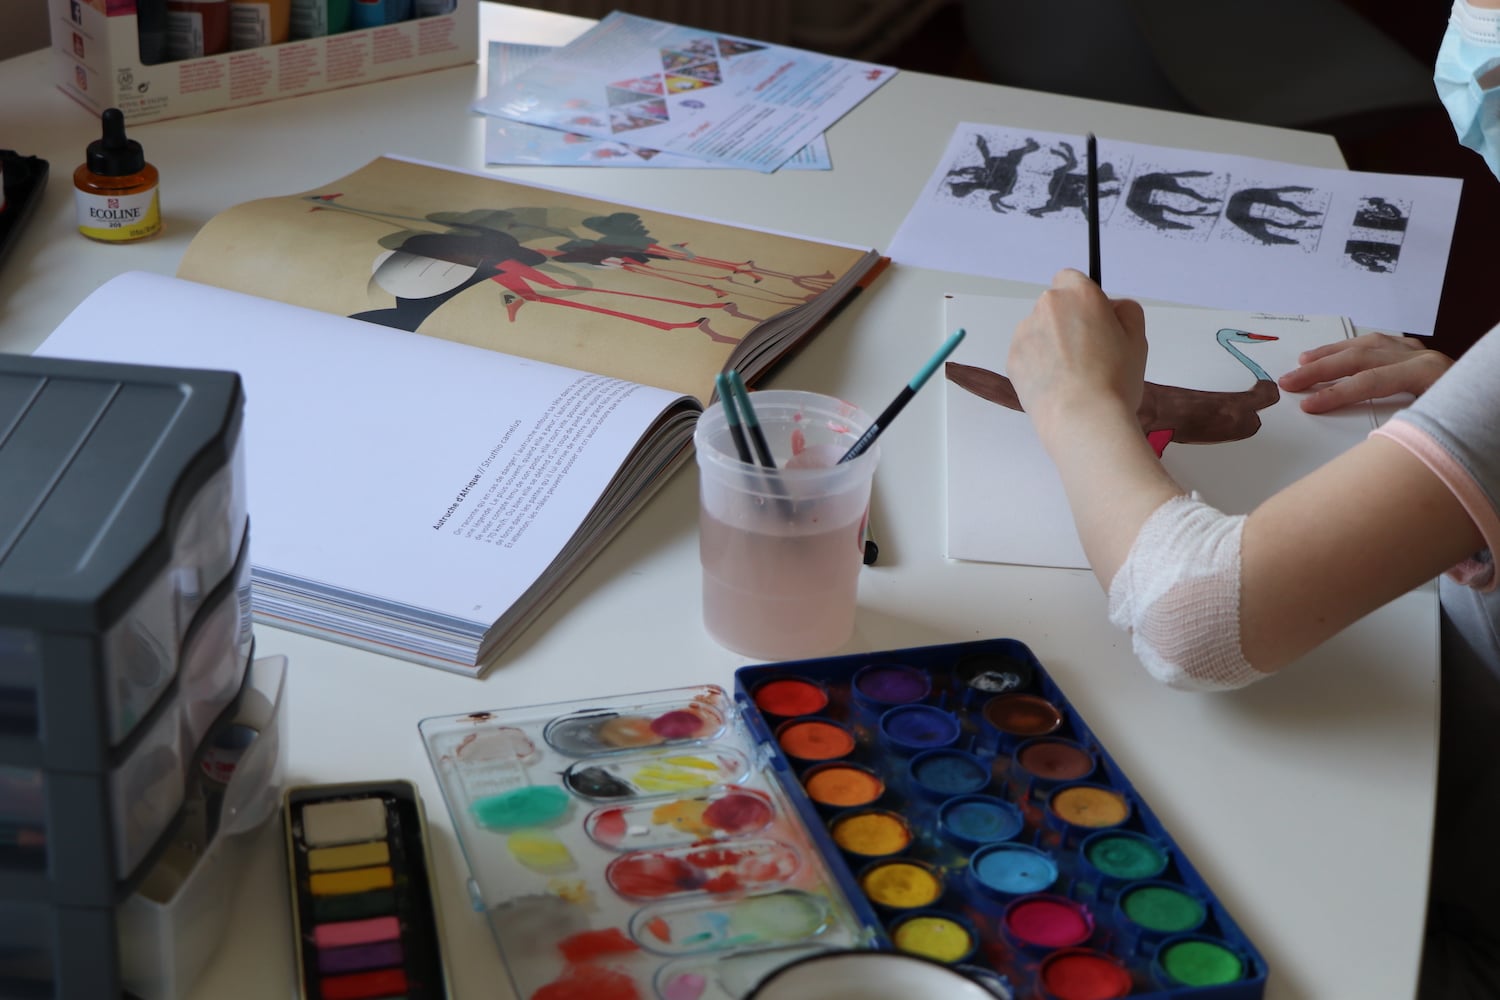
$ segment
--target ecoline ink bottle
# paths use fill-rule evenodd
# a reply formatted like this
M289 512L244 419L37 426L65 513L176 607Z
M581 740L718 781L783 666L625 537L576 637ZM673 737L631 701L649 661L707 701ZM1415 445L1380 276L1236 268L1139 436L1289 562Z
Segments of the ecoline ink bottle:
M85 162L76 169L73 176L79 229L83 235L102 242L117 243L133 242L153 235L161 230L157 169L145 160L140 142L126 138L122 111L110 107L102 113L102 138L88 144Z

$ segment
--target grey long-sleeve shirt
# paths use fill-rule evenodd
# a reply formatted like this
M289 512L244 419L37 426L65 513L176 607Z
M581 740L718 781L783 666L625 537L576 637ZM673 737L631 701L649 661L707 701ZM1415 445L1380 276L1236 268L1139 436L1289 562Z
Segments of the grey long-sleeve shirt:
M1451 571L1440 582L1442 609L1442 667L1440 757L1432 890L1433 901L1462 907L1500 941L1500 868L1494 864L1494 837L1500 818L1500 594L1493 554L1500 550L1500 326L1475 343L1425 394L1375 432L1407 447L1445 482L1461 501L1482 532L1487 548ZM1392 526L1392 544L1400 544L1399 533L1420 530L1420 525Z

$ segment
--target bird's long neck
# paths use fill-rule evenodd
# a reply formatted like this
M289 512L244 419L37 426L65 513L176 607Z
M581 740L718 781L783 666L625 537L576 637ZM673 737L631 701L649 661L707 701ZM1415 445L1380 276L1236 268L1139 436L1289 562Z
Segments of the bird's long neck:
M1260 366L1236 347L1229 338L1234 331L1226 329L1219 331L1217 337L1218 343L1237 359L1254 374L1257 380L1266 381L1274 381L1270 375Z

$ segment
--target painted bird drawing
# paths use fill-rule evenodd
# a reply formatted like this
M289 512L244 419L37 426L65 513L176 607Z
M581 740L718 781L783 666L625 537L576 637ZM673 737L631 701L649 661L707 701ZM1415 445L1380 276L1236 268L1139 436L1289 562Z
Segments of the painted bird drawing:
M1158 458L1169 444L1211 444L1243 440L1255 435L1262 425L1259 411L1277 403L1281 390L1269 374L1235 345L1253 345L1279 338L1226 327L1216 333L1216 342L1253 374L1255 379L1250 388L1238 391L1215 391L1145 382L1138 417L1141 427ZM948 361L944 370L948 380L977 396L1018 412L1023 409L1009 378L983 368Z

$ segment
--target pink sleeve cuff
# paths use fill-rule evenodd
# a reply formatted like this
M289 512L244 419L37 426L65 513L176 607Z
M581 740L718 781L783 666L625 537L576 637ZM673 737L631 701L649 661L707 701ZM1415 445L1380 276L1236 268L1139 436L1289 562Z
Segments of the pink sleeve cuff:
M1483 591L1493 591L1500 582L1495 572L1493 553L1500 545L1500 516L1470 473L1429 435L1404 420L1391 420L1370 433L1397 442L1420 460L1454 494L1481 532L1487 548L1449 569L1446 574L1457 583Z
M1446 575L1461 585L1468 586L1481 591L1490 591L1496 588L1497 580L1492 559L1482 559L1476 556L1465 560L1446 571ZM1484 550L1487 555L1491 550Z

